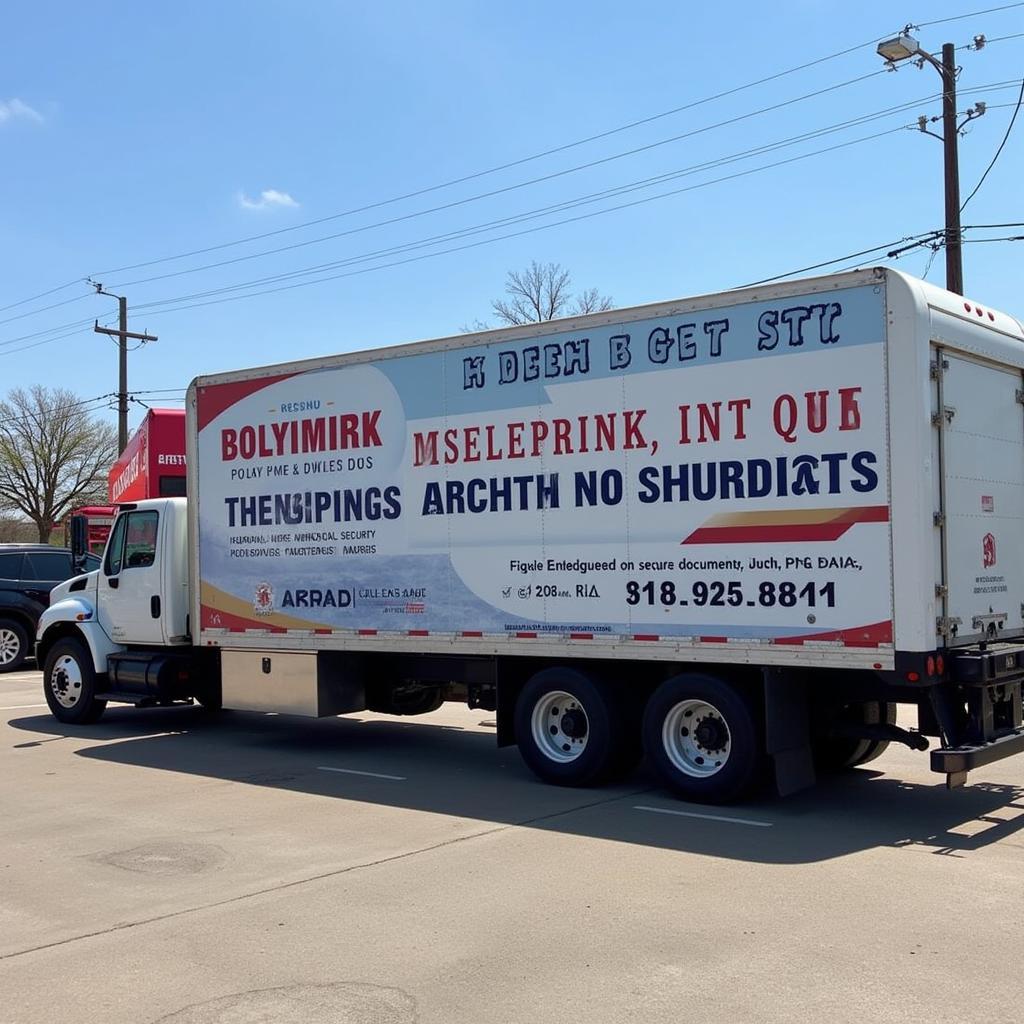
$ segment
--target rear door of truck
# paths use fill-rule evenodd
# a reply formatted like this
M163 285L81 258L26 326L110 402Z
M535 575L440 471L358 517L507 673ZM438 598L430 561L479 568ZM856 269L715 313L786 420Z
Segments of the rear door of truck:
M941 466L940 496L944 595L948 644L961 644L996 636L1003 638L1024 631L1024 390L1020 370L969 358L946 349L936 349L934 419Z

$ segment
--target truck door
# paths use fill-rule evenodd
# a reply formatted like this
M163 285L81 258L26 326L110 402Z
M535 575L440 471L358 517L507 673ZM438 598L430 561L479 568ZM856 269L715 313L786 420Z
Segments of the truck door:
M1024 409L1021 372L938 351L939 409L935 418L941 459L943 559L947 622L956 630L948 638L950 643L966 643L994 635L1003 636L1024 630Z
M161 604L159 551L162 531L159 512L154 509L123 512L117 519L107 547L99 582L98 615L101 627L115 642L127 644L163 644L165 639Z

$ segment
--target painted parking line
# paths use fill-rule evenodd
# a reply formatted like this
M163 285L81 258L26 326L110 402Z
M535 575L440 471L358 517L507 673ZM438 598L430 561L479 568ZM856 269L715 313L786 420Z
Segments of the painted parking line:
M44 703L40 703L36 704L32 704L11 706L0 707L0 711L24 709L30 709L46 707L48 706Z
M773 827L774 823L765 821L702 813L642 805L633 805L635 810L661 814L715 821L765 828Z
M326 766L318 766L317 770L368 777L397 781L407 781L406 777L388 774Z

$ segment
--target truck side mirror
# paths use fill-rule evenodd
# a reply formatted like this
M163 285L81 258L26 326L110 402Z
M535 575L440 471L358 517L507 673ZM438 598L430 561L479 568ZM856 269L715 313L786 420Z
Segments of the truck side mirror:
M71 519L71 542L72 564L75 573L85 572L85 557L88 551L88 527L87 518L82 515L73 515Z

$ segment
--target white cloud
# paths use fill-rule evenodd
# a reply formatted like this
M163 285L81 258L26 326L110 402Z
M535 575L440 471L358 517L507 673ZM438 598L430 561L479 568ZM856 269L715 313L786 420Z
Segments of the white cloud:
M13 98L9 100L0 100L0 124L10 120L21 118L40 123L44 121L43 115L26 103L17 98Z
M254 199L247 196L243 193L239 193L238 200L242 208L252 210L259 210L274 207L296 208L300 205L289 193L275 189L266 189L261 191L258 198Z

